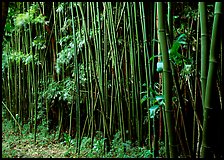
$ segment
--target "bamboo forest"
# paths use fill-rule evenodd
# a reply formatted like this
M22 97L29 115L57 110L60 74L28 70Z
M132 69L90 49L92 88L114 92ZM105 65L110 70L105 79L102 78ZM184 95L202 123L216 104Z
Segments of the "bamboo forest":
M9 158L210 158L224 158L224 111L223 107L224 99L224 38L224 7L223 2L155 2L151 1L139 2L41 2L12 2L7 1L1 2L2 6L2 74L2 158Z

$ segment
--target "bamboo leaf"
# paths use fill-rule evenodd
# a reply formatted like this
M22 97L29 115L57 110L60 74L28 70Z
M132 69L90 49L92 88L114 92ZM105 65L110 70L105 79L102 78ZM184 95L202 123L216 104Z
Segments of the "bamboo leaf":
M150 114L150 118L153 118L151 119L155 118L156 113L159 108L159 105L153 105L155 106L151 106L149 109Z
M148 97L145 95L144 95L140 102L141 104L148 99L150 98Z

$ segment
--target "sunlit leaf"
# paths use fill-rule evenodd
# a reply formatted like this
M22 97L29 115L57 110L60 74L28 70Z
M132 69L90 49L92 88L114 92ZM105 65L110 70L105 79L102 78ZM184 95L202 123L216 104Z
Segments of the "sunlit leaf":
M157 72L161 73L163 70L163 63L164 62L161 61L157 62L157 70L156 68Z
M150 118L154 118L157 110L159 109L159 105L153 105L155 106L151 106L149 109L150 114Z

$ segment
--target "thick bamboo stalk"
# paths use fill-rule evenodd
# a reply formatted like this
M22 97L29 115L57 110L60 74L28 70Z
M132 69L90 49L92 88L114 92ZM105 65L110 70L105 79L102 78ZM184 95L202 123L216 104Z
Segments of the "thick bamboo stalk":
M166 38L164 25L163 8L163 4L162 2L158 2L157 4L158 10L158 24L159 40L161 47L161 48L163 63L164 68L163 66L164 87L165 107L166 116L167 122L168 135L169 141L169 145L170 157L173 158L177 157L178 153L177 152L177 146L175 133L174 122L174 116L173 118L174 111L172 105L172 77L169 60L168 50Z
M220 51L220 35L219 33L221 29L220 27L222 22L221 20L222 12L223 2L215 2L214 19L212 32L212 36L210 49L209 66L206 88L205 96L203 122L202 144L202 148L201 155L202 158L214 158L214 157L216 153L216 146L215 133L215 128L216 126L214 125L215 121L214 120L216 116L216 112L215 111L217 107L218 106L214 106L213 98L213 94L216 92L216 88L217 70L218 64L217 60L218 58L218 54Z
M207 25L207 18L206 3L204 2L199 2L200 21L201 31L201 79L202 97L202 103L204 107L205 96L206 84L207 81L208 67L209 49Z

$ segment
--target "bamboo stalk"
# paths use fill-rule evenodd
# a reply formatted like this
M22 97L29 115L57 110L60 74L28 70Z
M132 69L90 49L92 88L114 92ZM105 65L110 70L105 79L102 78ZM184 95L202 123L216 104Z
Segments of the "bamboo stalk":
M163 10L163 3L159 2L157 4L158 10L158 14L159 28L158 33L159 31L159 39L161 47L163 62L163 66L164 66L163 70L164 82L164 90L165 104L165 108L167 123L168 134L169 142L170 157L172 158L177 157L177 147L175 133L175 129L173 126L173 112L172 105L171 100L172 102L172 96L171 92L172 88L172 83L170 66L169 61L168 48L167 48L165 31L164 27Z
M218 54L220 50L220 44L218 43L220 39L220 36L219 31L221 30L220 25L221 27L221 19L223 3L221 2L215 2L214 19L212 32L212 36L210 49L209 66L207 80L205 95L204 109L203 114L203 125L202 142L202 146L201 157L206 158L210 158L214 157L216 153L215 151L216 141L214 140L215 134L214 135L215 128L213 124L214 120L215 120L216 114L215 110L216 108L213 104L212 95L216 92L215 87L216 89L216 79L217 77L216 70L218 66L217 62Z

